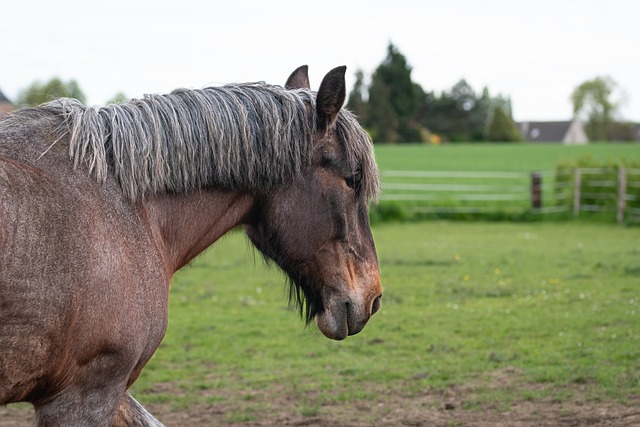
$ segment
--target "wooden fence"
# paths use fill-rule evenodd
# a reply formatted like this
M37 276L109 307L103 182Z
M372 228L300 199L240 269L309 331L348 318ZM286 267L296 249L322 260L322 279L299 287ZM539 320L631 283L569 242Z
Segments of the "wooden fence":
M573 199L573 214L577 217L583 212L615 212L617 223L624 223L627 216L637 219L640 215L640 169L629 169L621 167L618 168L576 168L572 176Z
M599 169L576 168L569 172L543 171L529 173L515 172L417 171L393 170L383 171L383 194L381 200L401 203L408 211L422 213L457 214L524 213L544 214L570 212L577 217L583 212L614 212L618 222L623 223L627 217L640 218L640 169L619 168Z

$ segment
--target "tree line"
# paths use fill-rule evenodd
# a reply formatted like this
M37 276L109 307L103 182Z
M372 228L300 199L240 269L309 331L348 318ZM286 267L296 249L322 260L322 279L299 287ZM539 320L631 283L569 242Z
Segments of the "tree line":
M17 107L36 106L52 100L64 97L74 98L86 104L86 97L76 80L64 81L57 77L55 77L45 82L36 81L24 89L20 91L16 99L15 103ZM125 102L128 98L121 92L120 91L106 102L108 103L118 103Z
M412 69L406 58L393 43L389 43L386 56L371 75L369 85L365 85L365 73L361 70L356 71L356 80L347 100L347 107L353 111L376 143L453 142L515 142L523 140L521 134L513 120L510 98L500 95L492 96L486 87L477 93L463 78L450 88L439 93L425 90L411 78ZM577 86L570 96L575 116L585 123L585 130L591 141L622 140L633 140L637 138L636 129L638 124L616 120L620 103L611 100L617 83L609 77L596 77ZM36 82L20 92L16 101L17 106L37 105L61 97L73 97L85 103L85 96L75 80L64 82L57 77L44 83ZM121 92L114 95L107 103L125 102L128 98Z
M493 97L486 86L478 93L463 79L449 89L440 93L426 91L410 78L412 70L405 57L393 44L389 43L386 57L371 75L369 86L365 87L365 76L361 69L357 71L355 84L349 96L347 106L358 115L361 122L369 131L374 141L379 143L430 142L477 142L481 141L500 142L518 142L523 137L512 119L511 98L499 95ZM585 123L585 130L591 141L623 140L634 140L637 124L616 119L620 103L612 99L616 83L610 77L598 77L581 83L571 94L570 99L573 106L574 116Z
M487 87L478 93L463 79L456 83L451 89L438 93L434 91L427 92L417 83L412 81L411 76L412 69L404 56L391 42L387 49L387 56L372 74L369 86L365 87L364 74L360 69L356 73L356 81L348 99L347 105L359 118L362 124L367 128L375 142L384 143L427 142L437 143L442 141L461 142L491 141L496 142L511 142L521 140L521 135L512 119L510 98L501 96L491 96Z

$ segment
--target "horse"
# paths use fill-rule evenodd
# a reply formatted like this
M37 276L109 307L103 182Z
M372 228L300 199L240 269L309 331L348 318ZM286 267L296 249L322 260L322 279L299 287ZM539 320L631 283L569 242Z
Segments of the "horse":
M101 107L88 107L73 99L61 99L17 111L0 122L0 404L24 401L34 405L38 426L162 426L127 392L163 339L167 326L169 288L172 275L228 231L240 226L260 253L283 270L290 285L290 301L308 324L314 320L324 336L338 341L359 332L380 307L382 291L376 252L368 218L369 203L376 201L380 185L371 140L352 113L345 109L345 66L335 68L325 75L317 92L310 90L307 65L296 69L282 86L259 83L238 83L200 89L183 89Z

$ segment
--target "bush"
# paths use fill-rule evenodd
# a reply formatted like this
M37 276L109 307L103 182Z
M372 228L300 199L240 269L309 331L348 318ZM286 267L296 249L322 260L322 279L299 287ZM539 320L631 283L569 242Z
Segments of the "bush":
M402 204L395 202L387 202L381 201L380 203L372 208L370 212L370 223L387 222L401 222L407 220L407 214Z

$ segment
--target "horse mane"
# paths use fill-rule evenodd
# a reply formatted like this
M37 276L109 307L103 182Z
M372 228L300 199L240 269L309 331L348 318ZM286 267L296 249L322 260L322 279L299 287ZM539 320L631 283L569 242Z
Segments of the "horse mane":
M262 83L245 83L193 90L179 89L164 95L153 95L121 104L114 104L101 107L88 107L76 100L65 98L52 101L39 107L14 113L14 119L48 116L61 117L62 121L56 130L56 141L68 138L70 155L76 167L84 163L99 181L104 181L112 169L126 197L131 200L139 200L148 195L165 192L183 192L206 187L234 190L265 191L295 178L310 164L313 138L316 132L315 93L307 89L290 90ZM379 179L370 138L350 111L342 109L336 122L336 132L345 149L351 169L362 173L361 194L368 199L377 198Z

